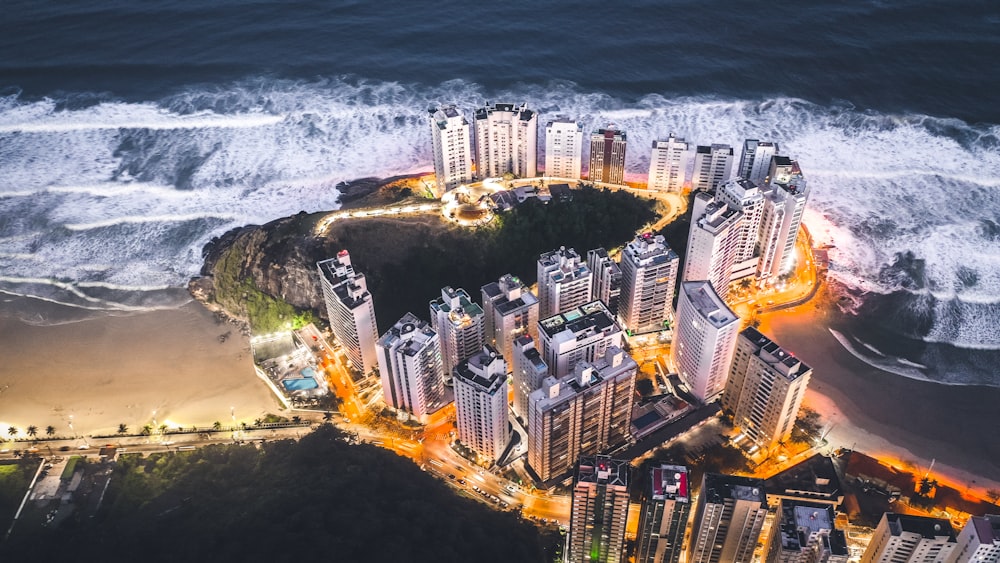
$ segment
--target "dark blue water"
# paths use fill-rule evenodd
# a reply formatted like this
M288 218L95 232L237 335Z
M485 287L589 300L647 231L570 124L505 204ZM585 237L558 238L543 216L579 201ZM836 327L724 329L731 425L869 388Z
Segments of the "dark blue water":
M623 7L603 1L561 2L318 2L198 2L192 1L69 3L7 1L0 25L0 84L21 90L30 97L90 92L138 100L152 99L198 84L223 85L243 78L264 76L306 80L340 76L434 87L453 78L473 82L492 92L520 83L542 85L554 80L570 80L582 89L634 101L650 93L685 96L710 94L726 97L760 99L789 95L825 105L842 100L864 109L955 117L969 122L1000 122L1000 108L994 102L1000 83L994 60L1000 49L1000 9L995 1L859 2L744 2L721 6L695 0L669 2L637 2Z
M526 102L546 118L565 113L593 129L613 122L629 132L628 175L640 180L646 173L651 141L673 132L695 143L740 143L747 137L778 141L788 155L798 158L813 189L806 221L818 241L833 244L831 274L846 289L842 305L849 319L865 318L865 330L850 335L857 350L872 346L891 358L900 374L956 383L1000 384L994 361L1000 352L1000 104L995 103L1000 89L1000 3L979 1L712 3L686 0L671 2L478 3L346 2L6 2L0 20L0 291L31 295L94 310L140 310L173 304L160 290L181 287L199 269L203 244L231 227L336 207L338 181L432 169L425 109L454 102L467 112L488 100Z

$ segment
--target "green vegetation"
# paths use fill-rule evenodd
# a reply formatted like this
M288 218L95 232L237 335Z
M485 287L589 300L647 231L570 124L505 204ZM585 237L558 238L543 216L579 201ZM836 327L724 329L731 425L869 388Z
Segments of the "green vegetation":
M11 521L26 492L34 473L38 469L39 459L35 457L27 457L20 460L0 462L0 530L6 531Z
M357 267L366 274L376 305L380 331L386 330L408 310L425 317L429 300L440 295L441 288L448 285L466 289L475 300L479 301L479 288L506 273L513 273L529 284L536 282L536 264L539 254L564 246L574 248L584 257L588 250L600 247L611 249L628 242L642 226L655 220L654 203L622 191L599 190L587 187L573 191L572 201L553 200L548 205L532 199L497 217L493 222L475 230L452 228L433 238L417 238L408 242L406 252L393 261L383 260L363 245L352 246L355 236L350 228L340 231L337 243L350 250Z
M57 529L39 529L13 538L18 542L9 548L29 552L35 560L69 556L76 560L133 560L138 553L147 561L482 561L549 561L540 532L511 513L497 512L477 502L454 493L447 485L420 471L412 462L373 445L349 445L340 430L327 424L297 441L285 440L253 445L216 445L189 452L151 455L147 458L125 455L119 461L97 517L71 520Z
M264 334L292 328L297 329L307 325L315 320L312 311L300 311L290 304L261 292L252 278L242 277L242 265L246 248L246 239L239 239L223 252L215 268L215 300L231 313L246 318L255 333Z

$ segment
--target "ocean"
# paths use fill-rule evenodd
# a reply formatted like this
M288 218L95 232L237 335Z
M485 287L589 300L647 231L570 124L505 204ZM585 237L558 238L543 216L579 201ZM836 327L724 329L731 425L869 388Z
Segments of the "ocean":
M1000 46L1000 4L986 1L757 2L726 5L684 0L672 2L477 3L445 2L172 2L6 3L0 26L0 291L68 304L84 315L119 314L178 306L189 299L182 288L201 266L201 249L213 237L238 226L337 207L337 183L367 176L384 176L432 170L426 109L454 102L467 113L488 101L527 102L544 120L561 114L579 119L587 130L612 123L628 132L627 172L633 180L645 177L652 140L674 133L696 144L741 144L745 137L779 142L783 153L798 159L813 191L805 221L817 242L832 245L830 275L841 313L831 327L847 350L868 363L900 376L951 384L1000 386L1000 187L1000 74L993 69ZM34 323L55 322L37 314Z

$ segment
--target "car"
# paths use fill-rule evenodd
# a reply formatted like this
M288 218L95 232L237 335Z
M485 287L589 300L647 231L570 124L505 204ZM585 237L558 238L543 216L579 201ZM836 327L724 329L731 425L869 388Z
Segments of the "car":
M518 492L518 488L513 484L507 484L505 488L508 492L514 493Z
M465 485L466 483L465 479L461 479L461 478L457 480L458 483L462 485Z
M453 480L457 478L456 477L454 474L450 474L449 473L448 478Z

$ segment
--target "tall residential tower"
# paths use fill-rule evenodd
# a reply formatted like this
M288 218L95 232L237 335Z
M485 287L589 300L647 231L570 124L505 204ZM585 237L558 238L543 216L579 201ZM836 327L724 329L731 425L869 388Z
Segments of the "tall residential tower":
M429 110L436 186L436 193L438 197L461 184L469 182L473 179L471 140L471 132L468 122L455 105Z
M378 336L374 307L372 297L368 290L365 276L354 271L350 256L347 250L341 250L336 257L317 263L326 308L332 331L337 340L341 343L353 368L363 374L367 374L377 368L377 357L375 347Z

